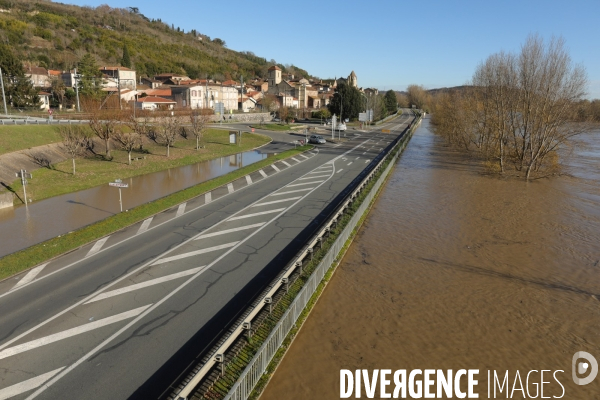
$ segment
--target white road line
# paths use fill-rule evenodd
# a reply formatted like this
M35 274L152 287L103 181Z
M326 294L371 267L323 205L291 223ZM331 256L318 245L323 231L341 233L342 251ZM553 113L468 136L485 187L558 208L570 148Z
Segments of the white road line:
M328 173L329 171L322 170L318 170L318 171L311 172L306 174L306 176L314 174L319 174ZM329 165L327 168L329 170L331 169Z
M282 195L295 193L299 192L312 190L314 188L306 188L302 189L298 189L290 191L276 193L269 195L272 196L277 196Z
M64 369L66 367L62 367L55 370L21 382L10 386L0 390L0 400L4 400L18 395L34 389L38 387Z
M353 162L351 162L346 165L350 166Z
M262 203L254 204L252 207L264 206L267 205L279 203L289 201L296 200L301 198L301 196L297 196L299 197L295 197L284 199L273 201L266 202Z
M339 173L343 171L343 167L342 169L340 169L336 172Z
M136 234L140 234L146 231L149 227L153 219L153 217L151 217L143 221L142 225L141 225Z
M235 217L228 219L228 221L243 219L268 214L279 212L284 210L287 208L280 208L278 209L277 209L266 211L250 214L243 215Z
M305 159L309 159L309 157L308 157L303 154L299 154L299 156L303 157Z
M302 162L301 161L295 158L296 157L292 157L290 158L298 163Z
M227 189L230 194L234 192L233 184L231 182L227 184Z
M246 175L245 178L247 182L247 185L251 185L253 184L252 177L251 179L250 175Z
M263 170L264 169L260 169L259 171L261 175L265 178L269 177L268 176Z
M179 205L177 210L176 217L179 217L184 214L186 206L186 203L183 203Z
M180 254L173 256L160 259L156 261L151 264L152 266L168 262L190 257L201 254L204 254L209 252L216 251L228 248L235 246L239 242L237 241L235 242L229 243L198 250L190 252Z
M323 182L322 180L320 181L307 182L291 185L285 186L288 187L295 187L305 185L313 184L317 184Z
M162 277L146 281L110 291L102 293L96 297L83 304L87 304L102 300L122 294L141 289L159 284L173 280L191 275L193 275L202 270L205 266L199 267L176 273Z
M358 156L357 155L356 160L360 158L360 156Z
M318 176L313 176L302 178L297 179L297 181L311 179L315 179L330 176L328 175L320 175Z
M281 160L282 163L288 167L291 167L291 165L287 162L285 160Z
M44 263L32 269L22 278L16 284L11 290L13 290L34 280L37 275L41 272L48 263Z
M361 154L363 155L367 153L368 152L366 151Z
M241 227L228 229L215 232L211 233L203 234L202 235L195 238L195 240L218 236L221 235L235 232L254 228L259 227L265 224L264 222L260 222L262 223L258 223L244 226Z
M367 163L371 160L368 159L364 161L366 162L364 163Z
M211 193L213 192L207 192L205 195L205 204L207 204L211 202L212 200L212 195Z
M5 349L0 352L0 359L2 359L31 350L49 344L71 337L118 322L135 317L152 305L152 303L126 312L102 319L60 332L27 342Z
M88 257L96 253L101 250L102 247L106 242L109 238L111 236L107 236L97 241L89 251L85 257Z
M280 172L280 169L274 164L271 165L271 166L276 172Z

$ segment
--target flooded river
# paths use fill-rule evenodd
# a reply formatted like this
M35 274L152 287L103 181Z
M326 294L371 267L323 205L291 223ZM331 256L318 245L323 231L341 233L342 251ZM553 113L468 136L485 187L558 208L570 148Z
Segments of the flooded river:
M513 386L515 375L519 369L524 386L527 373L532 370L529 389L534 396L534 382L540 383L540 370L564 370L556 375L565 389L564 399L600 399L600 376L588 386L576 386L571 378L571 361L574 353L583 350L600 357L600 132L579 137L577 149L565 176L528 182L486 175L477 163L446 147L443 141L431 133L426 119L411 141L357 238L263 394L262 400L291 399L340 399L340 369L478 369L478 397L487 399L487 371L509 372L509 386ZM561 396L562 389L547 371L543 396ZM512 398L524 398L521 391L516 391Z
M105 185L54 197L30 204L28 207L22 206L0 210L0 257L93 223L120 212L119 197L119 189ZM122 181L130 186L122 191L123 211L178 191L220 176L242 167L266 158L268 155L258 151L248 151L213 160L134 177Z

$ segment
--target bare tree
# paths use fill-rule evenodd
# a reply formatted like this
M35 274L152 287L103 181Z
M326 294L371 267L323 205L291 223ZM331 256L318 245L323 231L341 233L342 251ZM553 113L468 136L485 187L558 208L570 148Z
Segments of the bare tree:
M157 142L167 147L167 152L166 156L169 157L170 155L170 147L173 146L179 134L180 126L179 120L175 117L164 117L160 119L155 127L156 139Z
M127 125L131 130L133 132L138 135L139 150L143 152L143 142L145 137L147 137L151 129L152 129L149 117L146 112L142 112L142 116L135 117L132 113L129 117L127 121Z
M105 143L105 156L107 159L111 159L110 146L110 140L115 134L116 128L121 122L121 113L117 110L101 110L99 102L89 99L84 102L84 110L89 116L89 125L93 133Z
M141 137L135 132L130 132L126 133L119 130L114 136L115 141L119 144L122 149L128 152L128 164L131 165L131 152L138 146Z
M194 109L190 114L191 128L191 132L196 138L196 150L200 149L199 148L199 141L206 131L212 118L212 110L208 109Z
M73 174L74 176L76 172L75 158L84 154L88 146L88 141L90 140L84 133L79 125L66 125L58 127L62 140L62 147L70 156L72 160Z
M524 173L525 179L530 179L533 173L540 173L554 160L557 149L573 136L587 131L590 125L570 123L572 116L576 114L578 105L585 94L587 79L584 67L572 65L562 39L553 39L546 44L539 36L530 36L518 54L499 53L492 55L476 68L473 78L472 87L461 94L452 94L439 98L435 108L434 122L437 126L436 130L449 138L451 142L464 144L466 150L479 152L488 161L498 162L499 172L505 172L508 163L512 164L515 170Z

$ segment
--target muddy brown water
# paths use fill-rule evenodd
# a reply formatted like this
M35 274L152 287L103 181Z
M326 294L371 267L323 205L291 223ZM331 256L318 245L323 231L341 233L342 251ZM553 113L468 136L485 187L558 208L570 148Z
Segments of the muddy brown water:
M120 212L119 193L118 188L112 187L107 184L76 192L58 196L32 203L27 208L23 205L13 208L0 209L0 257L104 219ZM268 154L253 150L191 165L178 167L125 179L122 181L130 186L122 191L123 211L163 197L175 192L223 175L250 164L267 158Z
M565 389L564 399L600 399L600 376L588 386L576 386L571 378L571 361L575 352L585 350L600 359L600 131L579 137L575 155L569 159L568 175L530 182L486 176L476 163L453 151L429 131L428 120L424 120L406 150L361 231L260 399L340 399L340 369L480 369L478 391L480 398L488 398L487 371L508 372L511 389L518 369L525 386L525 375L531 370L564 370L556 375ZM546 372L544 396L561 396L562 389ZM531 375L530 383L531 396L535 394L533 383L540 380L539 372ZM524 398L522 392L516 390L512 398Z

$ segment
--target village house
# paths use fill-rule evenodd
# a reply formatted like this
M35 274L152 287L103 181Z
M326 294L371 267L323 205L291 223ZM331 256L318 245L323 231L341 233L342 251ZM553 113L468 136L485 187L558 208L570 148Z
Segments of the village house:
M224 110L234 110L238 108L238 99L239 101L238 91L235 87L203 80L194 85L173 85L169 86L172 93L169 97L177 103L178 107L185 108L206 108L215 109L216 103L223 103Z
M143 110L153 111L158 109L161 110L173 110L176 104L175 101L159 97L152 96L149 96L138 99L135 104L136 108Z
M32 82L34 87L42 88L46 88L50 87L50 81L48 72L45 68L39 67L30 67L26 69L25 76L29 78Z
M119 66L105 66L100 68L104 78L103 85L105 87L117 87L133 89L136 87L136 71L125 67Z
M39 92L38 95L40 102L40 109L46 111L50 109L50 100L51 94L46 92Z

